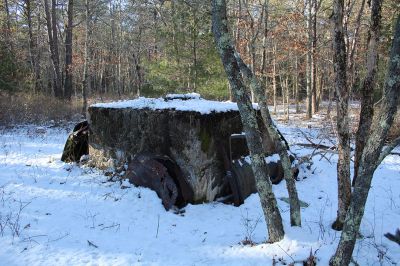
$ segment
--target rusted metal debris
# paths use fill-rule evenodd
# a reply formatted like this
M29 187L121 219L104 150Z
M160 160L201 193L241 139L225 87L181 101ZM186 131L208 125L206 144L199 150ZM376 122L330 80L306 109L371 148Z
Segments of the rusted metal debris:
M126 176L133 185L145 187L154 190L162 201L162 203L166 210L170 209L174 206L182 207L192 200L194 193L178 166L167 156L142 153L135 155L133 159L129 162Z

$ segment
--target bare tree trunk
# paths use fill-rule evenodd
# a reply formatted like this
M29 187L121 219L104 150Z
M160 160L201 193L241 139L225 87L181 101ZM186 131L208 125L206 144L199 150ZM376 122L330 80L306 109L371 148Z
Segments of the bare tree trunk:
M319 104L320 104L323 92L324 82L324 73L322 70L319 77L319 87L317 91L316 101L317 103L317 107L318 109L316 110L319 110Z
M84 55L84 61L83 76L82 97L83 99L82 112L86 117L87 103L87 98L89 89L91 82L91 76L89 72L90 66L90 56L89 47L90 47L89 43L91 30L90 27L91 14L90 7L90 0L86 0L85 3L85 16L86 14L85 23L85 34Z
M301 226L301 220L300 205L294 178L291 166L291 162L288 153L288 147L284 143L277 129L274 124L270 115L267 103L267 98L265 92L255 76L248 67L243 61L237 53L236 58L243 76L247 82L253 89L256 94L257 98L260 98L259 104L263 121L267 129L268 133L276 147L279 155L281 159L284 172L284 176L289 196L290 204L290 210L291 226Z
M359 166L359 176L356 181L351 201L339 243L336 252L330 261L330 265L334 266L338 265L349 265L356 241L356 237L359 230L365 207L374 172L383 159L400 143L400 137L382 150L384 144L389 130L393 122L399 101L400 89L400 66L398 58L400 57L400 16L398 16L395 31L391 52L388 71L385 83L381 108L371 129L371 133L369 136L364 149Z
M287 76L285 80L286 97L287 108L286 111L287 118L287 122L289 122L290 105L290 101L289 84L289 77Z
M49 8L48 0L44 0L44 4L46 17L47 28L51 58L53 67L54 85L54 96L60 99L62 98L61 77L59 62L58 40L56 23L57 25L56 8L56 0L52 0L52 4L51 15Z
M273 98L274 110L274 114L277 114L277 92L276 69L276 44L274 44L273 49L273 74L272 72L273 78L272 76L273 84Z
M10 46L10 50L12 51L14 50L13 45L13 43L11 39L11 20L9 7L8 0L4 0L4 6L6 15L6 19L5 26L6 26L5 39L6 43Z
M295 59L295 76L294 83L295 97L296 113L298 114L300 112L300 108L299 103L300 102L299 95L299 90L298 85L299 87L298 80L299 75L298 62L298 57L296 54Z
M37 92L40 88L40 74L39 65L36 59L37 59L37 43L36 43L33 35L32 14L32 9L31 0L25 0L25 5L26 5L25 9L27 20L28 27L29 43L29 54L31 63L32 73L34 73L35 77L35 84L34 91ZM40 14L37 15L40 16Z
M306 109L306 118L311 120L312 116L312 105L313 85L313 79L312 74L313 76L312 47L312 43L313 38L312 29L313 29L312 24L312 16L313 12L312 5L313 0L307 0L308 10L307 26L308 36L307 58L306 63L306 78L307 88Z
M65 71L64 94L64 98L67 100L71 100L73 82L72 63L72 54L73 50L72 46L73 30L73 0L69 0L68 3L68 9L67 13L68 19L66 30L65 47Z
M317 0L311 0L312 4L312 13L310 14L312 17L312 38L311 43L312 41L311 50L311 74L312 94L312 114L314 114L319 111L318 110L317 91L317 85L316 81L317 75L316 56L317 40Z
M356 73L354 65L354 58L356 53L356 49L358 40L359 31L361 24L361 20L364 9L365 4L365 0L362 0L360 9L357 15L355 23L355 27L353 35L351 39L351 41L348 45L349 49L348 54L349 52L348 68L349 76L348 80L349 84L349 88L352 88L354 84L355 80Z
M338 191L338 211L336 220L331 227L336 230L341 230L345 219L347 210L350 203L351 192L350 169L350 143L349 120L348 114L349 94L347 83L347 76L346 70L347 66L346 61L346 48L344 38L343 16L344 4L344 0L334 0L334 12L333 16L334 24L334 39L333 44L334 54L333 58L335 78L335 88L337 95L337 122L338 144L338 151L339 155L337 167Z
M240 112L244 129L246 133L247 144L249 148L250 154L252 161L252 168L255 176L257 189L260 196L261 204L268 227L269 242L275 242L280 240L284 237L284 233L281 216L277 204L275 196L272 190L272 185L269 179L268 169L264 157L263 147L261 134L258 127L256 115L252 106L250 98L243 83L238 64L234 54L234 48L229 34L227 22L226 5L225 0L212 0L212 11L213 31L218 50L226 72Z
M37 35L36 33L35 48L34 55L36 60L35 61L35 85L37 90L43 90L43 83L41 75L41 67L40 63L41 59L41 55L42 53L40 48L39 47L40 41L40 37L39 32L41 32L41 5L37 5L37 10L38 8L37 15L37 25L36 29Z
M60 99L63 98L62 85L62 78L60 70L60 61L58 41L57 19L57 0L52 0L51 18L52 26L51 25L52 31L53 51L54 55L53 58L53 62L56 76L55 85L55 96Z
M267 60L267 46L268 26L269 12L268 10L269 0L264 0L263 6L264 14L265 12L264 19L264 29L262 45L263 46L262 55L262 64L261 68L262 82L262 88L263 86L265 93L267 89L267 72L266 68Z
M283 78L282 76L284 75L280 74L279 77L279 81L281 90L282 102L283 114L285 114L286 107L285 98L286 98L285 95L285 90L286 90Z
M360 115L358 129L356 135L356 146L354 164L354 171L353 186L357 178L359 165L365 144L368 137L373 116L373 91L376 83L377 61L377 48L379 43L380 33L381 12L382 0L372 0L371 11L371 19L370 34L368 55L367 62L367 75L363 82L361 90L362 94Z

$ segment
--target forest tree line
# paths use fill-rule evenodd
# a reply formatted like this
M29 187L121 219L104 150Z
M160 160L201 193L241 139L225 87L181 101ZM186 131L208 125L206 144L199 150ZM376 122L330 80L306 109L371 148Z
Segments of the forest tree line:
M118 97L161 96L169 92L181 92L196 91L206 98L221 99L232 98L227 80L215 46L211 28L211 4L206 1L184 0L140 0L136 1L74 0L2 0L0 4L0 25L1 29L0 44L0 92L5 93L24 92L49 95L68 101L73 97L84 100L85 106L89 97L113 95ZM332 1L322 0L291 1L259 0L238 0L228 2L228 19L236 50L260 80L275 108L278 103L296 103L296 110L300 111L299 102L306 99L306 112L308 117L317 112L321 100L332 100L335 96L333 87L332 32ZM348 63L347 70L352 96L358 99L360 82L366 75L365 67L368 51L371 4L366 0L347 0L345 4L344 21ZM376 101L380 97L396 15L400 9L399 1L389 0L382 5L381 37L378 46L377 86L374 91ZM252 92L252 100L257 101Z

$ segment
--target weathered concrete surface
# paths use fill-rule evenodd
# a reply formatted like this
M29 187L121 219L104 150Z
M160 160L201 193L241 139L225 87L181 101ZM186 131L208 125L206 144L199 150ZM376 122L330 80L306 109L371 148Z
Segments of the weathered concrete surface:
M194 192L194 203L212 201L219 197L230 193L227 180L225 180L225 170L222 156L229 156L229 136L233 134L242 132L242 125L238 111L233 111L205 114L192 111L178 111L171 109L157 110L125 108L111 108L90 106L89 111L91 132L89 141L91 158L95 160L95 165L101 168L122 165L129 157L141 152L149 152L155 154L167 155L177 163L193 188Z
M147 152L168 155L179 165L193 187L195 192L194 201L210 201L222 194L225 188L224 179L224 168L216 147L216 141L226 144L230 134L241 132L241 125L238 121L237 113L217 113L210 115L201 115L200 113L169 110L122 109L100 108L93 107L89 109L92 134L90 138L90 154L98 160L98 166L105 166L110 157L114 159L116 164L124 163L128 157L140 152Z

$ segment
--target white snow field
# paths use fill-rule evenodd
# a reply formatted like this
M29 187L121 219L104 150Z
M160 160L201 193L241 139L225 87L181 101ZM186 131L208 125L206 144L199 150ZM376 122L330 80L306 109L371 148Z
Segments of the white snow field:
M144 188L134 187L122 189L120 182L107 182L107 177L97 170L74 164L66 164L60 161L62 150L68 133L67 129L31 126L23 126L13 129L1 129L0 137L0 265L207 265L280 265L293 263L298 266L312 252L318 258L318 265L328 265L329 258L334 252L341 234L329 228L335 217L337 205L336 154L316 155L310 171L302 170L300 176L305 178L296 183L300 199L310 204L302 210L302 227L290 227L288 203L278 200L283 219L286 235L282 241L272 244L264 244L268 234L257 194L252 194L241 207L214 203L186 206L183 215L166 212L155 192ZM396 265L400 263L400 246L386 239L384 233L393 232L400 227L400 156L389 155L375 173L360 233L362 237L358 240L353 259L360 265ZM304 137L296 128L279 125L289 143L305 142ZM277 197L288 197L284 181L273 187ZM292 151L300 155L311 154L313 150L294 145ZM302 128L309 136L318 137L318 130ZM240 244L246 237L258 244L253 246Z

